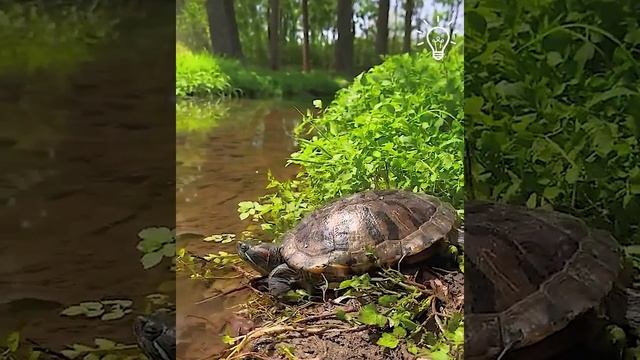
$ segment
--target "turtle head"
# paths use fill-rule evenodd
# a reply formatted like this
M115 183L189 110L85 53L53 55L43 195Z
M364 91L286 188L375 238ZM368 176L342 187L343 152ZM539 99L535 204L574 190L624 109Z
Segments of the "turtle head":
M250 265L254 269L262 275L268 275L278 266L284 263L284 262L280 253L280 247L272 243L258 243L254 244L247 242L239 241L237 244L237 252L240 258Z

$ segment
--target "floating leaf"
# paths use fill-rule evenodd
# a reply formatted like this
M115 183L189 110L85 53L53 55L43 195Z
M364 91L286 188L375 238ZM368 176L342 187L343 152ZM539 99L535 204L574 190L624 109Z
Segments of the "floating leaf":
M151 252L144 255L140 260L145 270L155 266L160 263L163 258L163 254L159 251L154 251L156 252Z
M107 339L101 338L98 338L94 339L94 342L98 348L108 350L108 349L112 349L116 347L116 343L114 341Z
M20 333L16 331L14 331L9 334L6 341L7 348L8 348L10 352L16 352L19 346L20 340Z

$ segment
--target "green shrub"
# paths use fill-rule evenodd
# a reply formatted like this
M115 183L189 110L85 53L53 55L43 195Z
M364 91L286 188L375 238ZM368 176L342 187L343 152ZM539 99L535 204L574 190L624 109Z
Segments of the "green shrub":
M489 8L477 7L479 1L472 0L465 15L465 30L469 40L465 57L465 72L474 75L465 80L465 111L468 127L465 134L472 168L468 189L471 197L496 199L536 207L553 208L573 213L587 219L596 226L611 230L621 242L640 242L640 166L640 150L638 143L640 128L639 94L640 72L637 59L640 48L640 29L637 18L640 8L638 1L573 0L564 2L524 2L514 3L503 0ZM495 9L508 9L510 17Z
M339 92L335 99L317 119L308 114L295 132L301 149L291 155L289 163L300 165L301 170L297 178L291 181L279 181L270 177L269 188L273 188L275 193L261 198L259 202L242 202L239 209L242 219L251 216L262 224L262 228L276 235L286 230L298 221L306 212L334 198L372 188L397 188L429 193L445 198L461 208L463 199L463 116L462 43L447 54L446 61L438 62L432 59L430 53L422 52L412 56L406 54L389 57L384 63L357 77L350 87Z
M226 74L224 74L215 58L205 52L195 53L189 50L180 44L176 44L176 96L184 96L221 95L230 91L229 78Z

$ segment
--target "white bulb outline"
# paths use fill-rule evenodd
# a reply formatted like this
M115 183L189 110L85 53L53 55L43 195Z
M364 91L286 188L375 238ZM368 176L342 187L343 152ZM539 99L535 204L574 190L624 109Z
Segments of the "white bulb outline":
M426 34L426 40L432 52L433 59L440 61L444 58L444 52L446 48L449 44L456 44L453 40L452 42L449 32L449 30L441 26L431 27L429 23L425 20L421 21L426 24L429 29ZM436 30L442 33L446 33L446 40L444 44L441 49L437 50L433 45L430 40L429 36ZM451 20L447 25L451 26L454 20ZM422 41L417 44L419 46L424 44L424 41ZM437 22L440 22L440 18L439 16L436 18ZM425 34L421 31L417 30L421 34Z

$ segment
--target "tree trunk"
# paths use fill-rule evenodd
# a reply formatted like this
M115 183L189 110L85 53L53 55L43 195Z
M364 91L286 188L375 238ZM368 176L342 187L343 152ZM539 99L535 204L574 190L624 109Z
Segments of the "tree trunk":
M269 0L269 23L268 27L269 39L269 47L271 66L272 70L278 70L280 62L279 45L279 29L280 17L279 0Z
M412 19L414 7L414 3L413 0L406 0L405 5L404 33L403 46L403 52L407 53L411 51L411 41L412 23Z
M337 29L338 35L335 48L336 52L335 56L336 60L336 71L347 74L352 71L353 61L353 48L354 44L353 23L353 7L352 0L338 0L337 13Z
M308 0L302 0L302 10L303 32L303 55L302 53L303 61L303 72L310 72L310 61L309 57L310 55L309 32L308 4Z
M242 52L235 15L234 4L234 0L207 0L206 4L212 48L213 52L222 56L241 59L243 57Z
M378 16L376 22L376 28L377 30L375 46L376 48L376 53L379 55L383 55L388 53L388 47L389 25L388 27L389 18L390 0L379 0Z

